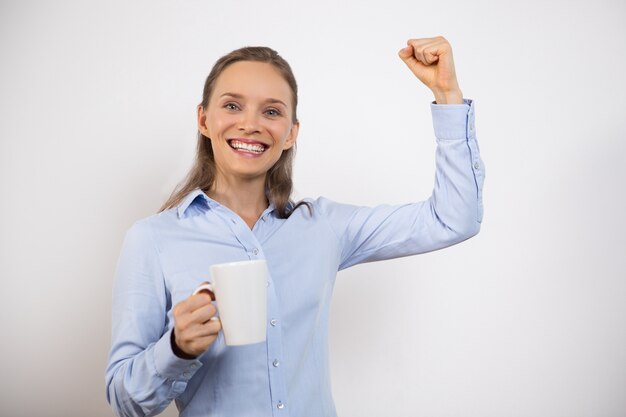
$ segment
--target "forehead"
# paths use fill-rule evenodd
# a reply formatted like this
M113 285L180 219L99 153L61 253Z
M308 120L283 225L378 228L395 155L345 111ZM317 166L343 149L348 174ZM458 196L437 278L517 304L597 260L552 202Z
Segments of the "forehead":
M270 98L282 100L286 103L291 102L291 90L288 83L274 66L268 63L248 61L240 61L228 66L217 78L213 96L218 97L225 93L234 93L242 95L246 98L264 100Z

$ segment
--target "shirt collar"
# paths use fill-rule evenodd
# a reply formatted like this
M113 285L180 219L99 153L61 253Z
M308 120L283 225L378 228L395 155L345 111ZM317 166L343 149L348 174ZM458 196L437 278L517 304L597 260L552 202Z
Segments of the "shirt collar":
M208 207L213 207L220 204L218 202L212 199L205 194L200 188L195 189L185 196L177 208L178 217L183 218L186 211L199 197L204 200ZM274 212L275 208L274 204L270 201L268 208L262 213L261 217L264 217L270 213Z
M212 201L200 188L195 189L185 196L177 208L178 217L181 218L183 217L187 209L194 201L200 197L204 199L206 203L210 205L209 200Z

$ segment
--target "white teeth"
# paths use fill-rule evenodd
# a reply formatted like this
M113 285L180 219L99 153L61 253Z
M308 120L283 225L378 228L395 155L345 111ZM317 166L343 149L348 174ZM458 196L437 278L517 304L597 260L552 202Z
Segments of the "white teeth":
M252 152L258 153L262 153L265 149L264 145L250 144L238 141L233 140L229 142L230 146L235 149L240 149Z

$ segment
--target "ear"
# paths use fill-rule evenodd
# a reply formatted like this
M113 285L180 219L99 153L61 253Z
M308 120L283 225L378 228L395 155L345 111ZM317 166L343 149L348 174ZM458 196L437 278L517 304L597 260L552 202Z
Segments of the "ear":
M198 129L202 134L208 138L210 138L210 133L209 135L208 129L206 125L206 113L202 105L198 105L197 110Z
M292 148L296 143L300 125L299 121L293 124L283 147L283 150L286 150Z

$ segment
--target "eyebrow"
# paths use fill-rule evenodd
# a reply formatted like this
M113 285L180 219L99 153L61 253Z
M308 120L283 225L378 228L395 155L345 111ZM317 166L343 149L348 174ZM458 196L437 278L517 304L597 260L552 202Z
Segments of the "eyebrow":
M225 92L227 93L222 94L220 97L228 96L239 99L243 99L244 97L243 95L235 93ZM283 101L275 98L269 98L264 101L267 103L277 103L281 104L286 107L288 107Z

